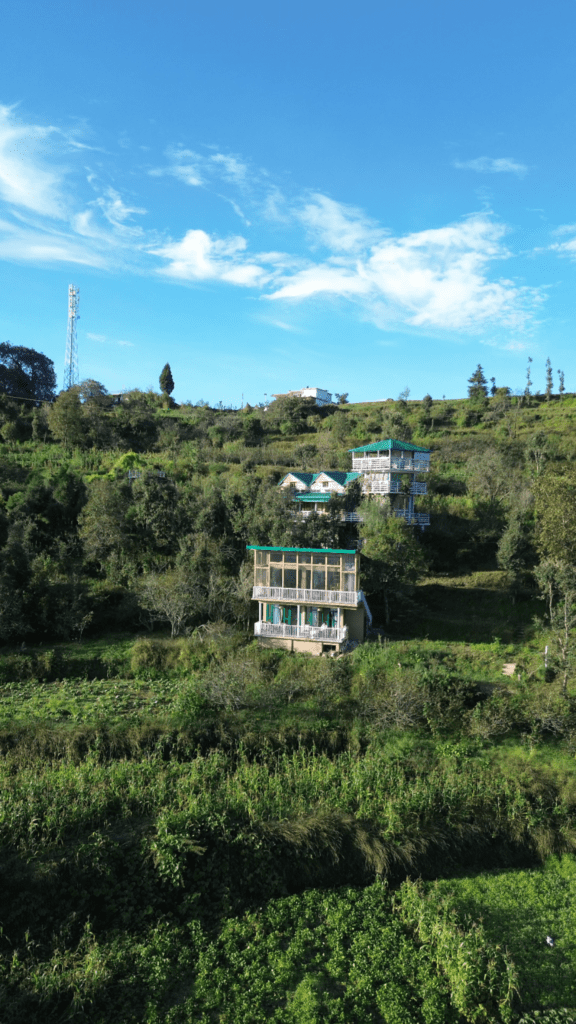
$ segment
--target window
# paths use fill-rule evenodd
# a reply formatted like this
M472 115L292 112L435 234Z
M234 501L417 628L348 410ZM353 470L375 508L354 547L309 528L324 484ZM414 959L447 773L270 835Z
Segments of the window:
M343 590L346 592L352 592L356 589L355 586L355 573L343 573Z
M282 587L282 567L270 567L270 587Z
M340 587L340 574L339 570L329 569L327 573L327 589L333 591L339 591Z
M340 555L333 555L329 554L327 557L327 564L334 566L340 566Z
M263 566L268 566L268 551L256 551L256 565Z
M298 564L307 564L311 563L311 554L307 552L305 553L300 553L298 556Z
M311 589L311 570L308 568L299 568L299 581L298 586L302 589Z
M282 552L271 552L270 555L270 561L273 562L281 562L282 560Z
M345 570L355 570L355 555L343 555L343 566Z
M284 568L284 587L289 588L296 588L296 568Z
M313 573L313 589L318 590L325 590L326 574L325 569L320 569L314 568Z
M325 565L326 556L323 554L314 554L313 557L313 563L317 565Z
M297 606L284 606L281 608L282 616L282 622L289 625L297 625Z
M297 557L296 553L290 552L284 552L284 562L287 563L296 563L297 559Z
M266 568L257 568L255 575L255 581L256 585L263 586L267 586L268 582L268 572Z

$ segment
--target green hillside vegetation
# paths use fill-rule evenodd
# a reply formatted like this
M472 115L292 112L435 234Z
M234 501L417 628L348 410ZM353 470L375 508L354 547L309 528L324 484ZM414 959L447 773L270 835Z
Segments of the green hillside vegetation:
M573 470L575 395L478 394L461 401L391 401L320 407L296 398L240 410L174 403L169 392L130 392L116 405L98 382L85 382L48 406L0 396L0 1015L1 1023L78 1021L94 1024L283 1022L361 1024L556 1024L576 1021L576 832L574 628L576 624L576 476ZM363 586L375 619L366 642L339 658L318 658L259 647L252 637L252 568L245 544L348 547L359 536L376 538L363 562ZM329 515L299 519L277 484L288 470L350 469L349 449L387 436L432 449L428 491L416 507L432 514L425 532L367 512L364 525L342 520L356 494L331 500Z

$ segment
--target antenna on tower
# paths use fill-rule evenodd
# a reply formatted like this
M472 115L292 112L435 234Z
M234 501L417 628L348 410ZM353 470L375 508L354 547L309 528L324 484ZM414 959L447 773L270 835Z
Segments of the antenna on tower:
M67 340L64 374L64 390L68 390L79 383L78 358L76 327L76 321L80 318L78 310L79 306L79 289L70 283L68 295L68 317Z

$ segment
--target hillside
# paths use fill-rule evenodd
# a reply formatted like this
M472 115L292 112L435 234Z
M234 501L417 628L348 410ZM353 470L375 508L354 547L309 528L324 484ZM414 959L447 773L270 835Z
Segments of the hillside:
M98 393L34 410L2 398L0 405L0 872L4 895L0 926L0 1018L7 1023L150 1024L303 1024L573 1024L576 1020L576 891L574 614L569 564L551 585L536 578L550 550L571 558L573 395L450 402L382 402L319 408L297 401L261 409L173 408L162 396L132 392L120 406ZM375 560L365 559L364 581L377 626L354 651L334 660L265 649L254 643L250 624L252 575L246 543L323 546L351 544L363 528L336 515L297 520L276 483L288 469L349 469L347 450L389 435L432 448L429 494L419 500L432 517L430 528L404 535L401 552L415 543L427 568L414 585L398 575L390 587L391 622L385 627ZM566 647L556 616L566 590ZM553 594L552 623L540 593Z

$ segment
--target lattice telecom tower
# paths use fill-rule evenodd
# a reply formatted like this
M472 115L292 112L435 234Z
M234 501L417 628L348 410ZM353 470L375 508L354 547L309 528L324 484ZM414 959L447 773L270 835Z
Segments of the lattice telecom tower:
M78 356L76 329L76 322L79 318L79 289L71 284L69 285L67 341L64 374L64 390L68 390L73 386L79 384Z

